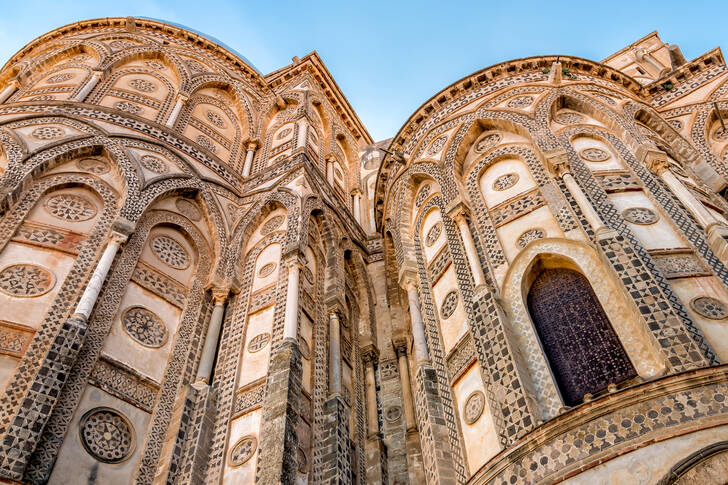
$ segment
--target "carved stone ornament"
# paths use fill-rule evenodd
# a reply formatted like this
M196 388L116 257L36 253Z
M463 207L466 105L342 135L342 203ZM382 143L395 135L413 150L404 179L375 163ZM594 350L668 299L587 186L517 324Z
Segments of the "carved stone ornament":
M275 270L277 265L276 264L271 262L266 264L259 269L258 274L259 277L264 278L272 274Z
M50 140L59 138L65 135L65 132L62 128L54 126L45 126L34 129L30 135L39 140Z
M270 333L262 333L257 335L250 340L248 344L248 352L255 353L263 349L267 346L271 339Z
M633 207L627 209L622 212L622 215L626 221L640 225L649 225L657 222L659 219L658 215L650 209L641 207Z
M191 260L187 252L180 243L170 237L162 235L154 238L151 243L152 250L156 257L163 262L174 269L183 270L190 266Z
M453 290L448 293L443 300L441 307L441 317L444 319L448 319L454 312L457 307L459 299L457 291Z
M601 162L606 161L611 158L609 153L604 150L597 148L592 147L581 150L579 154L581 158L587 161L592 162Z
M478 153L482 153L495 146L502 140L502 136L498 133L492 133L485 136L478 141L475 145L475 151Z
M231 466L236 467L240 466L248 462L254 455L257 449L258 442L256 437L252 435L247 435L237 441L235 445L231 449L229 457Z
M94 204L86 198L79 195L65 193L52 195L44 200L44 209L51 215L59 219L74 222L84 221L92 218L97 214L97 210Z
M431 247L438 239L442 232L442 222L438 222L432 226L429 230L427 234L425 239L425 243L427 247Z
M105 161L93 158L84 158L77 161L76 164L79 169L97 175L101 175L107 173L110 169L108 164Z
M464 420L469 425L474 424L479 419L483 412L485 403L485 395L480 391L475 391L468 396L463 409Z
M130 337L141 345L152 348L160 348L167 342L168 334L167 328L160 318L153 312L145 308L138 306L127 309L124 313L122 319L122 327Z
M133 428L129 421L118 412L109 408L101 407L90 410L81 418L79 429L80 437L84 448L94 459L106 463L117 463L123 461L132 453L135 443Z
M310 349L309 345L307 341L303 336L299 335L298 340L299 348L302 358L307 359L305 360L310 360L311 355L310 354Z
M534 240L541 239L545 237L545 232L541 229L535 228L524 232L517 240L517 244L521 249L525 248L527 244Z
M492 188L497 191L503 191L508 189L512 187L517 183L519 179L519 175L515 173L511 173L502 175L495 179L492 185Z
M163 174L168 172L168 166L160 158L150 155L143 155L140 159L140 165L144 168L154 173L159 174Z
M269 219L265 222L261 228L261 235L265 236L273 232L277 229L284 223L285 217L281 215L277 215Z
M433 155L441 151L447 140L447 135L441 135L432 143L427 152L428 155Z
M401 407L397 406L390 406L385 412L385 417L386 421L391 423L395 423L400 420L402 415L402 411Z

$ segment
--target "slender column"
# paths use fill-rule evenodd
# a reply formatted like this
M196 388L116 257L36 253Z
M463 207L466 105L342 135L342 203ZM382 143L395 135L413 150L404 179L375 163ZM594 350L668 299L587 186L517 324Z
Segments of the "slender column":
M341 395L341 354L340 331L340 325L338 313L334 311L329 314L329 395Z
M417 289L412 279L408 279L405 284L408 296L408 300L411 319L412 331L414 342L415 357L417 362L429 362L429 356L425 336L424 323L420 308Z
M405 338L395 342L394 345L398 360L398 365L402 391L404 412L407 431L411 431L416 430L416 423L413 398L412 394L407 355L407 347Z
M305 147L307 142L307 134L308 126L305 120L303 119L299 120L298 133L297 148Z
M707 230L709 227L720 223L710 212L670 170L670 163L665 159L655 158L649 157L653 159L648 159L648 168L661 178L670 189L696 219L700 225Z
M288 262L288 272L287 295L283 333L283 339L291 339L295 341L297 339L298 321L299 277L300 275L301 262L299 257L295 257L292 261Z
M252 168L252 164L256 148L257 148L257 142L251 142L247 144L247 148L246 155L243 168L243 174L242 172L243 177L248 177Z
M180 113L183 106L187 99L187 97L183 95L178 95L177 99L173 109L165 125L170 128L173 127Z
M468 210L461 202L448 211L451 218L453 218L457 225L462 239L467 259L473 276L474 282L476 288L485 285L485 277L479 260L477 254L475 246L467 219Z
M99 82L103 75L103 71L93 71L92 75L81 89L71 100L74 101L83 102L89 94Z
M362 355L365 372L365 376L367 420L367 438L379 437L379 425L377 404L376 397L376 386L374 370L374 364L378 357L376 349L373 344L368 344L362 351Z
M213 290L214 307L208 327L196 379L198 381L209 383L213 367L213 362L218 345L220 332L228 293L228 289L224 290Z
M9 81L8 85L0 92L0 103L4 103L19 87L19 83L16 79L12 79L14 80Z
M334 184L334 166L333 159L329 158L326 161L326 174L327 180L332 187Z
M562 178L567 188L595 233L598 233L606 229L605 225L571 173L569 163L565 155L565 151L549 159L550 168L556 178Z
M128 239L126 235L113 231L109 241L77 305L73 315L74 318L80 318L87 321L92 311L114 258L121 244Z
M354 195L353 204L353 209L355 220L360 224L361 224L361 220L360 195L357 191Z

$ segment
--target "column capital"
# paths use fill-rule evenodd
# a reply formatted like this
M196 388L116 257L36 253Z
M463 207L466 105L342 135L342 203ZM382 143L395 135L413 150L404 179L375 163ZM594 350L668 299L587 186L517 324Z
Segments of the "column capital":
M14 86L15 89L19 89L21 87L21 83L19 79L16 77L14 78L13 78L8 81L8 85L10 85Z
M281 259L282 260L282 264L289 268L289 269L294 266L298 266L299 270L304 268L306 264L306 259L297 247L296 249L291 250L284 254Z
M189 94L180 92L181 93L178 93L176 100L183 103L187 101L189 98Z
M135 229L136 223L129 220L123 217L118 217L112 224L112 231L122 234L128 237L133 233Z
M224 287L213 287L211 290L212 297L215 305L220 305L224 304L227 300L230 294L230 288Z
M549 152L545 152L544 155L546 158L548 167L550 171L555 178L563 178L563 176L571 172L570 163L568 159L568 153L562 147Z
M257 149L259 145L259 144L258 140L252 139L248 141L246 145L247 151L253 151Z
M361 348L362 359L365 365L369 365L369 364L373 365L374 362L378 361L379 353L377 349L374 344L369 344Z
M644 162L646 167L651 171L657 175L660 176L667 171L669 171L671 164L667 157L667 155L660 151L651 150L645 154Z
M392 339L392 344L396 353L397 357L406 356L408 347L408 340L406 336L399 336Z
M400 273L399 278L399 284L403 289L408 290L410 286L417 288L417 275L415 271L408 268L404 268Z
M92 70L92 77L96 77L98 78L103 77L104 73L105 75L105 70L101 69L96 69Z
M449 203L446 208L446 212L449 217L457 222L460 219L466 220L470 219L471 211L467 204L459 197Z
M114 242L118 244L123 244L128 239L127 235L116 231L112 231L109 238L111 242Z

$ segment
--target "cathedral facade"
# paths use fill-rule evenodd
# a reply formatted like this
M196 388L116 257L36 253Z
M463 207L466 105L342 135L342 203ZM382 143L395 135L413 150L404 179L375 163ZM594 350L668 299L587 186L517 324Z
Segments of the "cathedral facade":
M187 28L149 18L104 18L67 25L33 40L0 69L0 418L0 484L281 484L723 484L728 476L728 68L718 47L691 61L653 33L599 62L564 55L513 60L485 68L441 90L416 111L393 138L375 143L315 51L268 75L231 49Z

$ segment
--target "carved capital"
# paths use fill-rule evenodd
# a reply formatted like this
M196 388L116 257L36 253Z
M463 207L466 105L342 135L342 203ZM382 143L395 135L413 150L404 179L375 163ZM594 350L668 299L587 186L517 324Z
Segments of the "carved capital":
M412 269L405 267L400 270L399 277L399 284L404 290L408 290L409 286L417 287L417 276L416 272Z
M112 231L122 234L128 237L133 233L135 229L136 223L122 217L118 217L112 224Z
M398 336L393 339L392 342L397 357L406 356L408 348L408 339L404 336Z
M228 298L230 293L230 289L226 287L225 288L219 287L213 287L211 291L213 299L215 305L222 305L226 302Z
M447 215L452 219L457 222L461 219L466 221L469 219L471 212L469 208L462 199L458 198L449 203L446 208Z
M114 242L120 245L124 243L128 239L127 235L116 231L112 231L110 235L110 242Z
M258 145L258 141L256 140L249 140L246 145L247 151L254 151L257 149Z
M361 348L361 354L364 365L372 365L377 362L379 357L379 353L376 347L372 344L369 344Z
M554 177L561 178L572 170L571 169L567 152L561 148L544 154L547 160L548 167Z

